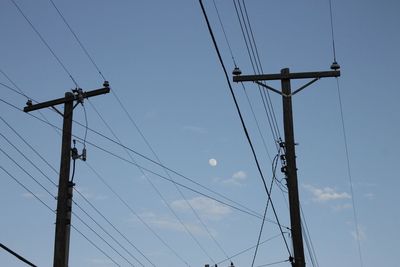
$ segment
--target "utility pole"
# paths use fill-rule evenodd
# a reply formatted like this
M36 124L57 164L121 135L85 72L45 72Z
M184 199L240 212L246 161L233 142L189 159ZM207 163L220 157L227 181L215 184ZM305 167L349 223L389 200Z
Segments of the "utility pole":
M233 82L239 82L252 81L265 88L281 95L283 103L283 118L285 137L284 145L286 166L282 168L286 176L290 209L291 231L293 243L294 258L290 259L293 267L305 267L305 262L301 223L299 200L297 175L295 146L292 107L292 96L298 93L321 78L330 77L340 77L340 67L335 61L331 66L332 71L312 72L290 73L288 68L282 69L279 74L244 75L241 75L241 71L236 67L233 72ZM313 79L299 88L292 93L291 84L291 79ZM281 91L278 90L262 82L270 80L281 80Z
M65 93L65 97L36 104L32 104L32 100L28 100L27 105L24 109L24 112L28 112L50 107L56 110L59 114L63 116L63 131L62 136L61 159L58 190L56 223L54 251L54 258L53 267L68 267L70 235L71 219L72 205L72 195L74 183L70 179L71 144L72 131L73 113L74 108L86 98L108 93L110 90L108 82L106 80L103 84L104 88L93 90L88 92L84 92L79 88ZM56 105L64 104L64 112L62 113L56 109Z

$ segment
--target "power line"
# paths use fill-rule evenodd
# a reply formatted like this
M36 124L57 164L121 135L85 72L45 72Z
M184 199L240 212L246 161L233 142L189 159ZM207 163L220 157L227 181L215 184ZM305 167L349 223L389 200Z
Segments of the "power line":
M60 65L68 75L73 82L76 87L79 87L77 83L70 72L63 63L60 58L56 55L54 51L43 37L30 20L24 13L20 7L15 1L16 0L9 0L12 2L19 12L25 19L37 35L43 43L48 49Z
M117 197L120 201L134 216L138 218L141 223L146 226L147 229L165 246L179 259L185 264L185 265L190 266L171 246L162 239L160 235L155 232L148 223L146 223L140 215L135 212L133 208L113 189L97 171L87 162L86 163L87 165L92 171L99 180Z
M93 133L123 148L128 150L133 153L143 158L184 179L204 189L209 192L218 196L238 206L235 209L256 217L262 218L262 215L261 215L247 207L225 196L218 192L203 185L191 178L182 174L177 171L170 168L134 150L131 148L124 145L117 141L112 139L101 133L88 127L87 128L88 130ZM45 118L41 119L36 116L29 113L27 114L47 124L53 128L57 130L62 130L50 122ZM0 101L11 107L20 111L20 108L8 102L1 98ZM14 89L2 83L0 83L4 87L13 91ZM76 121L73 122L86 129L86 126ZM208 197L214 200L216 200L216 198L208 196L208 195L201 193L201 195ZM175 182L170 179L166 179L171 182L180 185L179 183ZM226 205L224 201L217 200L219 202ZM83 141L84 139L73 136ZM183 186L187 189L192 190L187 187ZM227 205L233 207L233 205L229 204ZM127 160L121 159L125 161ZM26 145L30 146L29 144Z
M217 198L206 194L198 190L192 188L181 183L172 181L168 178L153 171L149 169L139 165L141 168L146 171L159 177L160 178L170 182L175 183L179 186L200 195L208 198L226 206L243 213L262 220L262 215L259 214L234 201L229 199L230 198L225 197L228 201L232 202L238 205L238 206L233 205L221 200ZM99 146L91 142L87 141L88 144L108 154L132 165L137 166L137 164L122 157ZM56 129L60 130L61 129L57 126L34 115L30 113L26 113L30 116ZM1 102L17 110L22 111L18 107L5 100L0 98L0 102ZM278 224L277 222L269 219L265 220L274 224ZM83 142L83 138L78 137L80 136L73 135L74 137ZM224 198L221 194L210 189L210 191ZM191 181L197 184L201 187L207 188L196 182L192 180ZM182 175L180 174L166 167L169 171ZM290 229L286 226L280 225L286 229Z
M91 227L73 211L72 210L72 214L82 223L89 229L99 238L105 243L115 252L129 264L132 266L136 266L124 256L117 250L106 240L102 237ZM144 266L143 263L142 266Z
M355 225L356 240L358 249L358 253L360 262L360 266L363 267L363 260L361 248L360 233L360 232L357 213L356 209L355 196L353 187L353 183L349 153L347 137L345 125L344 120L343 108L342 103L339 80L337 79L336 79L338 98L340 113L342 129L344 145L346 157L347 169L347 173L351 195L352 203L352 207Z
M32 195L34 197L42 204L53 213L55 213L55 210L54 210L47 204L42 200L34 193L16 178L2 166L0 164L0 169L1 169L11 178L19 185ZM108 258L118 266L120 266L116 261L101 249L92 241L80 231L73 225L71 223L71 227L73 228L81 235L92 245L97 249L104 255Z
M18 254L14 251L9 248L1 243L0 242L0 247L2 248L25 263L30 266L35 267L37 266L35 265L20 255Z
M230 258L234 258L247 252L253 249L257 246L257 244L256 244L237 253L231 256L230 257ZM264 240L258 244L259 245L265 244L266 243L276 238L281 236L282 235L278 234L276 235ZM229 260L227 259L223 260L222 260L217 263L218 265L223 263Z
M28 158L13 144L2 134L0 133L1 136L12 146L18 151L20 155L21 155L36 169L45 177L57 188L57 184L52 181L41 169ZM121 247L128 253L143 266L145 266L139 261L124 247L111 235L98 223L77 203L74 200L74 202L78 207L80 209L94 222L109 236ZM106 219L104 215L97 209L75 188L74 188L76 192L78 192L92 208L93 208L110 224L111 224L114 229L127 240L128 240L110 221ZM30 147L35 153L36 154L40 156L41 158L48 166L52 168L55 173L58 174L58 172L50 165L48 161L43 158L37 151L37 150L30 146ZM14 131L16 131L3 119L0 115L0 119L10 128ZM148 258L130 242L131 245L148 260ZM18 133L18 137L24 142L27 143L25 139L21 136Z
M56 197L34 177L29 173L19 164L1 148L0 147L0 151L10 159L15 164L26 174L32 179L49 194L55 199ZM103 238L88 225L78 216L76 215L78 219L101 239L108 245L123 258L126 260L128 260L122 255L113 247ZM53 211L56 212L53 210L30 190L16 179L13 180L15 180L22 186L32 194L41 202ZM0 166L7 174L13 178L15 178L14 177L2 167ZM71 213L75 214L74 212ZM130 265L134 266L133 264Z
M74 189L92 208L105 220L126 240L144 257L154 266L155 266L137 247L133 245L133 243L126 238L127 237L120 232L100 211L85 197L75 188ZM35 168L45 177L57 188L57 184L52 181L49 177L28 158L13 144L2 134L0 133L1 136L12 146ZM128 253L143 266L145 266L139 261L124 247L111 235L100 225L77 203L73 201L78 207L80 209L94 222L109 236L121 247ZM37 151L37 150L30 146L30 148L34 151L36 155L40 156L40 157L56 174L60 174L52 167L50 163L41 156ZM0 115L0 119L11 129L15 131L4 119ZM27 143L23 137L18 134L18 137L25 143Z
M122 266L119 264L110 256L103 250L85 235L73 225L71 223L71 227L78 233L83 237L93 246L100 251L104 255L109 259L115 264L118 266Z
M354 193L352 177L350 160L349 153L347 138L346 129L344 119L343 109L339 79L336 77L336 83L338 98L340 112L341 124L345 150L347 167L347 174L351 193L353 216L354 216L356 239L359 259L361 267L363 267L363 260L361 248L360 236L360 232L357 213L356 210L355 196ZM336 54L335 41L334 30L333 15L332 4L331 0L329 0L329 7L330 21L331 31L332 45L333 59L334 61L331 68L339 68L336 59Z
M106 79L103 75L98 66L91 55L90 55L88 51L80 40L79 38L66 19L60 10L55 4L53 0L49 0L54 8L55 8L57 12L70 31L71 32L81 48L84 52L103 79L103 80L107 80Z
M105 76L102 73L100 69L96 63L95 63L94 59L89 53L85 47L60 10L55 4L53 0L49 0L72 34L84 52L103 79L106 80ZM178 185L174 184L176 189L186 202L202 225L205 229L208 234L211 238L225 255L227 255L225 251L223 250L221 246L212 235L207 227L190 203L188 202L186 198L177 186ZM153 154L156 158L161 165L161 162L150 144L145 137L142 132L129 114L125 108L117 95L113 93L115 96L118 102L128 116L130 120L136 128ZM167 175L172 180L173 180L169 173L164 169ZM98 111L96 109L96 113L101 117ZM87 126L85 134L86 136L87 130ZM102 118L103 122L105 123L104 119ZM188 230L186 226L184 227ZM201 249L204 251L204 248ZM107 126L109 129L111 128ZM114 137L116 137L114 133ZM169 205L168 203L165 204ZM198 241L195 242L198 243ZM85 115L86 117L86 112Z
M258 237L257 242L252 261L251 267L253 267L255 262L259 246L263 230L264 226L265 219L270 201L271 198L268 198L265 209L264 214L264 218L262 221ZM272 194L272 188L274 181L274 180L276 173L276 167L278 162L277 160L279 155L276 155L273 162L272 163L272 170L273 176L271 180L271 182L269 190L270 194ZM274 166L274 162L276 162L275 164Z
M204 17L213 43L222 68L232 96L239 118L247 140L252 152L253 157L255 161L256 165L264 186L265 192L266 190L267 195L270 200L274 215L277 222L283 239L287 250L290 256L290 250L285 237L274 206L272 201L271 196L266 184L266 181L263 174L256 154L246 126L238 104L231 84L228 75L217 44L210 24L203 4L201 0L199 0Z
M120 231L116 228L114 224L109 221L91 202L80 192L75 187L74 189L85 201L86 202L111 226L115 231L119 233L122 238L126 241L153 266L155 267L155 265L148 257L144 255L142 251L141 251ZM127 251L136 261L137 259ZM143 266L143 265L141 262L140 264ZM94 221L96 220L91 219ZM79 207L79 208L83 209L80 207Z
M185 230L195 242L198 246L209 259L213 262L215 262L199 241L193 234L187 226L178 215L167 201L161 192L156 186L149 178L147 174L146 174L141 166L139 166L134 158L129 152L128 150L124 149L128 156L135 165L137 166L139 170L146 179L153 189L161 199L163 202L178 221L184 228ZM95 105L91 105L92 107L105 125L114 137L119 143L121 143L120 139L118 137L109 125L94 106ZM171 178L168 179L173 181Z

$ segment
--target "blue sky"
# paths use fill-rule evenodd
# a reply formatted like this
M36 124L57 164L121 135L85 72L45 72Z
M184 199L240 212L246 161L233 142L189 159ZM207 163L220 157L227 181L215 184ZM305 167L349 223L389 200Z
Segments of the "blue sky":
M364 266L395 266L397 262L400 216L397 208L399 180L395 169L399 162L400 137L398 99L400 95L396 79L400 63L399 3L393 0L375 1L333 1L336 51L342 74L339 80L349 152L354 194L350 190L336 82L334 78L320 80L293 98L300 198L318 262L322 266L360 266L352 205L354 200L359 226L359 238ZM262 215L267 198L253 159L207 29L198 1L64 1L53 0L88 51L142 133L164 165L204 186L194 184L173 173L168 173L176 182L219 200L225 200L204 188L211 189ZM173 184L128 162L135 161L144 168L168 177L162 168L89 131L87 141L125 159L115 157L89 144L87 163L77 161L75 175L76 189L111 222L130 242L119 235L78 193L74 193L73 225L110 257L104 255L75 230L71 232L70 266L111 266L140 265L133 259L132 254L145 266L152 266L132 247L131 242L156 266L202 266L223 261L229 256L236 266L251 266L254 250L232 257L256 244L261 220L182 187L178 191ZM56 194L57 175L51 168L59 169L61 139L57 130L37 119L7 105L4 101L22 108L27 99L7 88L15 86L0 72L1 111L0 162L0 208L2 212L0 223L0 241L39 266L52 266L55 215L10 177L5 170L54 210L57 202L22 170L27 172L52 194ZM333 60L328 1L246 1L264 73L277 73L288 66L293 72L328 70ZM75 86L67 74L10 1L2 1L0 11L2 41L0 68L26 95L39 102L61 97ZM33 1L15 0L84 91L101 88L103 81L52 5L48 0ZM112 93L85 101L89 127L114 140L113 132L123 145L156 161L155 157ZM235 59L243 74L251 74L252 70L232 1L215 0ZM242 87L234 83L234 90L267 181L271 182L271 165ZM288 254L276 224L267 222L261 240L271 240L261 245L254 266L287 260ZM246 90L270 154L274 156L274 143L257 87L246 83ZM213 3L206 0L205 5L222 55L229 72L234 66ZM275 185L272 196L281 224L290 225L284 194ZM31 114L45 119L61 128L62 118L50 109ZM26 266L9 254L0 251L1 266ZM282 136L281 100L278 95L270 94ZM84 109L79 105L73 114L76 122L85 123ZM43 162L13 131L6 122L53 167ZM82 139L85 133L84 127L74 124L74 134ZM83 208L98 224L94 223L77 205ZM216 167L209 164L209 159L217 159ZM300 87L301 83L293 81L292 88ZM270 208L266 217L275 219ZM88 229L85 223L97 232L101 238ZM279 88L281 84L272 82L271 86ZM286 262L274 266L291 266ZM218 266L229 266L226 260ZM278 169L277 179L283 178ZM114 238L103 232L99 225Z

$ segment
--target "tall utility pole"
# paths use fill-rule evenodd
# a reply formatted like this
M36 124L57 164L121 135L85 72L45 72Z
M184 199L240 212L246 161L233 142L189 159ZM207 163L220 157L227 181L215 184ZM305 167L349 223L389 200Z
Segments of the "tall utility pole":
M74 108L86 98L108 93L110 91L108 82L104 81L103 88L87 92L83 92L82 89L76 89L72 92L66 92L65 97L45 102L34 104L29 100L26 107L24 108L24 112L28 112L50 107L54 109L63 116L63 129L62 138L61 159L58 190L56 224L55 234L54 257L53 267L68 267L70 235L71 219L72 205L72 195L74 183L70 179L71 143L72 132L73 112ZM64 104L64 112L62 113L54 107L61 104Z
M321 78L330 77L339 77L340 73L339 66L335 61L330 68L334 71L314 72L290 73L288 68L282 69L280 74L240 75L241 71L237 68L233 71L234 76L232 81L239 82L252 81L265 88L281 95L283 103L283 118L285 137L285 144L284 142L286 167L283 168L287 179L288 194L290 210L291 230L292 238L293 242L294 258L291 259L293 267L305 267L305 262L301 223L298 187L296 161L293 123L292 106L292 96L298 93ZM292 93L291 88L291 79L313 79L299 88ZM269 80L281 80L281 91L277 90L260 81L267 81Z

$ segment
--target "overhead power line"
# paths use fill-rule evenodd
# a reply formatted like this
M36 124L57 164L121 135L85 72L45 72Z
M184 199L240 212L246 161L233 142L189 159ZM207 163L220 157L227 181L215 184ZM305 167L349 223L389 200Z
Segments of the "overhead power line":
M1 243L0 242L0 247L2 248L11 254L16 257L23 262L30 266L35 267L37 266L35 265L17 253Z
M15 1L16 0L9 0L12 2L19 12L24 18L28 23L43 43L48 49L63 69L68 75L73 82L76 87L79 87L76 81L73 77L71 73L66 67L65 65L61 60L50 46L48 43L37 29L30 20L25 14L20 7Z
M291 254L287 241L285 237L278 217L274 206L271 197L270 193L267 187L266 181L263 174L253 145L251 140L246 126L237 101L230 81L223 61L211 27L202 0L199 0L204 17L215 49L220 63L224 73L233 100L236 108L237 113L240 119L242 127L249 145L260 176L262 180L263 184L269 200L271 202L271 206L280 231L287 250L290 256Z
M41 199L39 198L37 194L36 194L26 186L22 183L13 175L9 172L2 166L0 164L0 169L1 169L12 179L19 185L32 195L35 198L44 206L48 209L53 213L55 213L55 210L54 210L47 204ZM80 231L73 225L71 223L71 227L87 240L87 241L104 255L108 258L118 266L121 266L110 256L103 250L96 245L96 244Z

